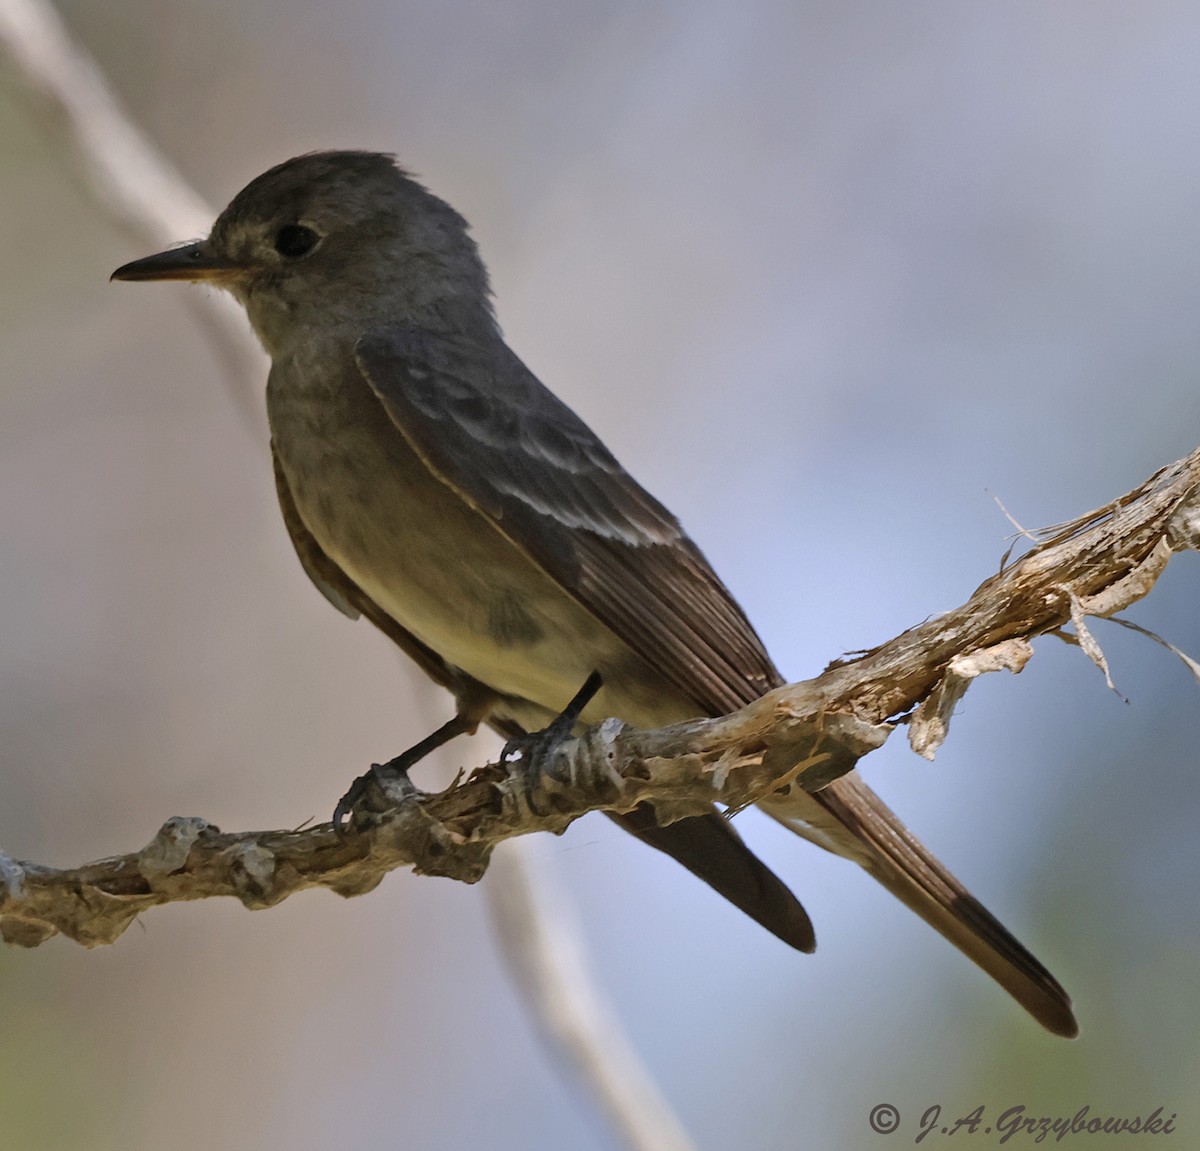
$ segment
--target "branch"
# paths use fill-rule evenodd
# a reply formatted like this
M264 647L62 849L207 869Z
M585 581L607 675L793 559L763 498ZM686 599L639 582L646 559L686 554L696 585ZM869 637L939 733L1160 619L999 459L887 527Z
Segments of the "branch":
M715 802L735 812L789 786L818 791L887 739L895 717L910 713L910 741L918 752L930 758L945 737L954 705L974 677L997 668L1019 671L1032 655L1031 639L1073 623L1080 646L1099 662L1104 658L1084 622L1086 616L1110 616L1146 595L1174 552L1196 548L1200 535L1200 448L1113 503L1045 533L1031 551L984 582L963 606L929 621L850 661L836 663L816 679L782 687L731 715L641 732L611 718L566 743L542 764L486 765L437 794L377 784L356 816L353 832L341 839L327 823L296 831L224 833L201 819L171 819L144 850L64 870L0 858L0 936L31 947L60 932L88 947L114 941L142 911L164 903L228 895L255 909L271 906L299 890L324 886L348 897L372 890L387 872L400 867L474 883L483 876L496 842L542 830L558 834L583 814L598 810L627 811L648 800L665 821L709 811Z

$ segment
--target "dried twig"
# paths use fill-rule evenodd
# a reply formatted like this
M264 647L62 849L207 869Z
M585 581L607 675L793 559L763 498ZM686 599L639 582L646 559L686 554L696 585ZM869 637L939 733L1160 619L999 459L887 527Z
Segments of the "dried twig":
M387 871L402 866L472 882L482 877L495 843L535 831L560 832L581 815L593 810L625 810L652 800L660 818L671 820L711 809L714 801L737 811L785 786L817 791L886 739L894 716L912 712L910 738L919 752L931 757L947 731L951 708L975 675L1000 668L1020 671L1034 637L1058 630L1082 614L1109 616L1147 593L1172 553L1197 546L1200 535L1200 448L1112 504L1063 527L1001 573L988 579L963 606L914 628L852 661L835 664L817 679L783 687L730 716L639 732L611 719L563 746L541 773L522 765L486 766L442 793L377 793L346 841L324 823L300 832L220 833L202 820L172 820L146 850L61 871L8 860L0 870L0 929L10 941L33 945L59 931L88 946L113 941L143 909L168 902L231 894L251 908L269 906L304 888L322 885L350 896L373 888Z

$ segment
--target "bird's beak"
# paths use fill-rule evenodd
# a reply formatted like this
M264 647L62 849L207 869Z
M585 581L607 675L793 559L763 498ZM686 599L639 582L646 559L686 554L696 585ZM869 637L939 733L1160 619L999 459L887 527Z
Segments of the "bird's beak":
M216 286L226 286L245 277L250 270L246 266L215 256L208 247L206 240L174 248L125 264L112 273L110 280L135 281L175 280L212 283Z

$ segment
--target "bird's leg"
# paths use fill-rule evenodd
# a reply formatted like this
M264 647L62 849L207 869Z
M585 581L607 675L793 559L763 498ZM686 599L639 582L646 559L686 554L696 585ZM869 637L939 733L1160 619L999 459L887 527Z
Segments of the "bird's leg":
M577 693L558 716L542 730L508 740L502 750L499 762L504 766L510 758L519 753L528 762L530 771L537 771L547 756L572 735L574 728L582 713L603 685L603 679L599 671L593 670Z
M460 700L459 710L453 717L430 734L397 756L383 764L373 764L367 772L357 778L339 801L333 814L332 821L335 830L340 834L345 833L347 819L373 783L401 782L416 791L408 779L410 769L432 752L462 734L473 734L491 707L493 696L480 694Z

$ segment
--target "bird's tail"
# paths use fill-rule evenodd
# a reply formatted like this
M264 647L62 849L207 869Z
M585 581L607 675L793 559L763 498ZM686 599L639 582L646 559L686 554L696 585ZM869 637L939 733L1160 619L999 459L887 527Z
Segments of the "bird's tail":
M760 804L768 813L789 828L831 850L858 861L891 892L993 978L1047 1029L1066 1038L1079 1034L1069 996L1044 966L934 858L857 774L850 773L814 795Z

